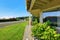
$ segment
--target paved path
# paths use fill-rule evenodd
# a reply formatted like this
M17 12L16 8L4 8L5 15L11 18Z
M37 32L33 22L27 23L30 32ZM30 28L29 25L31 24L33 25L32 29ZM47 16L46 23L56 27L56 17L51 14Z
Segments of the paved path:
M23 21L12 21L10 22L0 22L0 28L2 28L9 25L22 22Z
M25 32L24 35L23 40L33 40L33 38L31 34L31 27L33 26L28 25L30 26L26 26Z

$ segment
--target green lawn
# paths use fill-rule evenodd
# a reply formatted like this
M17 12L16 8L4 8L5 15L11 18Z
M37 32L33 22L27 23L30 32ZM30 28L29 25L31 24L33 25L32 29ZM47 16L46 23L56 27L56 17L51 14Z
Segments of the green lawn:
M0 40L22 40L23 38L24 31L27 24L27 22L23 22L21 23L14 24L4 27L6 28L0 28Z

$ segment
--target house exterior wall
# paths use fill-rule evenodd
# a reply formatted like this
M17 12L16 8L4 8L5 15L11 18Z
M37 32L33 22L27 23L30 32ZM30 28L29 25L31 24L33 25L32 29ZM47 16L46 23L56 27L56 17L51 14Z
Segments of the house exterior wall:
M51 26L58 26L59 23L58 22L60 19L60 17L54 16L50 16L45 18L44 17L43 22L50 21L51 22Z

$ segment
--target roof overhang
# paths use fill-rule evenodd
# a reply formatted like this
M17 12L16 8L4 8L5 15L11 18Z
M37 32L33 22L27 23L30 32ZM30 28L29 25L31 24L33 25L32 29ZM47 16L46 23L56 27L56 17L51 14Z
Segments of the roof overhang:
M46 12L59 11L60 9L60 0L26 0L27 6L27 10L33 15L37 17L39 17L42 12Z

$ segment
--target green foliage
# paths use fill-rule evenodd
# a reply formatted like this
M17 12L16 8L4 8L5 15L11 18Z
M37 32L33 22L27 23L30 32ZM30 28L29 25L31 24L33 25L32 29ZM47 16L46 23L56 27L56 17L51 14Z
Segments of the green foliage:
M33 26L32 31L33 37L34 35L37 39L42 40L60 40L60 34L57 34L57 33L54 28L50 27L49 25L49 21L44 23L42 24L43 23L39 23Z
M22 22L20 23L14 24L7 26L3 28L0 28L0 40L22 40L23 39L23 35L24 33L25 27L27 24L27 22Z
M26 21L29 21L29 18L26 18Z
M32 25L36 25L38 23L36 18L35 17L35 21L32 21Z
M16 19L17 21L20 20L18 17Z
M37 20L33 21L32 20L32 25L36 25L37 24Z

